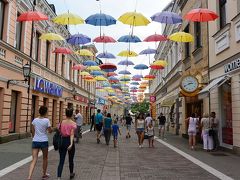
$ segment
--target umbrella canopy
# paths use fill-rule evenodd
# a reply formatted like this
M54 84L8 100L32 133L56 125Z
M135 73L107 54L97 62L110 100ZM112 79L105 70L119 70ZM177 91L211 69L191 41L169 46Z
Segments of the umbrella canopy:
M108 82L103 82L102 85L102 87L110 87L110 83Z
M99 54L98 53L97 58L102 58L111 59L115 59L116 58L113 54L105 52Z
M118 20L124 24L127 24L133 26L145 26L149 24L150 22L145 16L140 13L134 12L128 12L126 13L125 13L118 18Z
M71 54L74 52L72 50L66 47L56 47L54 51L53 52L53 53L60 54Z
M104 73L100 71L94 71L90 72L91 75L96 76L100 76L104 75Z
M90 66L86 68L88 69L86 70L93 71L100 71L102 69L98 66Z
M94 79L97 81L107 81L107 79L105 77L101 76L96 76Z
M86 66L85 66L81 64L77 64L73 66L72 69L74 70L78 70L82 71L82 70L86 69Z
M97 63L95 61L91 60L86 60L88 61L84 61L83 64L85 66L97 66Z
M132 73L126 70L121 70L123 71L119 71L118 74L126 74L130 75Z
M125 75L120 77L120 81L130 81L131 80L130 76Z
M125 36L121 36L118 40L118 42L132 43L136 43L141 42L140 38L134 35L123 35Z
M87 75L82 78L85 80L89 80L92 79L90 80L94 79L94 77L90 75Z
M125 57L135 57L139 55L136 53L137 52L126 50L122 51L118 54L118 56Z
M75 35L71 35L66 41L68 41L66 42L72 45L76 45L74 46L82 44L86 44L90 42L91 42L91 38L85 35L81 34L73 34Z
M129 89L138 89L138 87L134 86Z
M94 79L87 79L84 81L91 82L96 82L96 80Z
M187 13L184 17L186 19L190 21L199 22L204 22L213 21L218 18L218 15L214 12L208 9L200 8L198 9L194 9Z
M39 39L44 40L54 41L55 40L65 40L62 36L54 33L44 33L46 34L42 34L39 38Z
M81 74L79 75L84 76L90 76L90 74L88 72L84 71L79 73Z
M143 78L143 75L135 75L131 78Z
M117 76L117 74L113 72L108 72L107 75L107 77Z
M131 90L129 91L131 92L137 92L137 90L133 89Z
M17 21L21 22L24 21L37 21L48 20L48 16L40 12L36 11L30 11L23 13L19 16L18 15Z
M175 24L180 23L182 22L182 18L177 14L173 12L168 11L165 11L157 13L152 16L151 17L152 21L156 21L156 22L168 24Z
M155 76L153 75L146 75L145 77L144 75L144 80L151 80L155 79Z
M105 35L97 37L93 40L93 42L100 43L115 43L116 41L116 40L109 36L103 36Z
M164 66L158 65L150 65L150 68L154 70L160 70L164 69Z
M116 19L109 15L102 13L96 13L98 14L94 14L88 17L85 21L88 25L89 24L95 26L107 26L111 25L116 24Z
M175 33L169 36L169 39L173 41L180 42L190 42L194 41L194 38L191 34L183 32L178 32L176 33Z
M85 49L81 49L75 52L77 53L77 54L81 56L87 56L91 57L95 55L89 50Z
M129 84L134 85L139 85L139 82L132 82Z
M153 34L155 35L151 35L144 39L145 42L152 42L163 41L167 41L168 39L166 36L158 34Z
M139 64L133 67L135 68L133 69L142 70L148 69L148 66L144 64Z
M123 60L118 63L118 65L123 65L130 66L128 65L133 65L135 64L131 61L127 59L125 60Z
M167 61L163 60L157 60L153 62L152 65L156 65L163 66L164 67L168 65Z
M57 16L53 19L53 22L57 24L66 25L72 25L83 24L85 22L81 17L76 14L71 13L67 12L68 13L64 13Z
M113 76L112 76L108 78L108 81L111 83L118 83L119 81L119 79Z
M156 49L152 49L148 48L148 49L143 50L138 54L143 55L152 54L156 54L157 50Z
M117 66L115 64L109 63L105 63L103 65L102 63L99 67L103 70L112 69L117 69Z

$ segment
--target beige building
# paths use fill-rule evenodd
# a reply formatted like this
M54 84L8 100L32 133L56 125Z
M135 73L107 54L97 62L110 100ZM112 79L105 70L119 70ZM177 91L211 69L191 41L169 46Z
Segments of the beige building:
M50 21L35 22L34 36L31 38L32 26L32 22L17 22L16 19L20 14L29 10L33 7L28 0L19 1L15 0L0 0L0 142L26 136L30 131L30 126L32 119L38 115L39 106L44 105L49 107L48 116L54 128L59 121L64 120L64 109L71 106L75 109L79 109L84 117L84 122L87 123L89 119L91 105L95 98L95 83L86 82L77 74L80 72L72 70L72 66L81 62L83 58L76 55L58 55L51 52L56 48L54 47L63 46L64 42L56 41L53 42L40 40L41 34L48 32L54 32L59 34L66 38L70 35L66 27L54 24ZM30 81L30 90L28 94L28 82L11 81L8 88L7 85L9 80L23 80L22 66L29 62L32 61L32 71ZM51 19L56 16L55 12L49 5L46 0L37 1L36 10L44 13ZM93 47L89 47L94 53L98 52ZM30 49L32 49L32 53L30 56ZM33 38L33 44L30 43ZM73 47L68 47L74 50ZM29 98L29 107L28 105Z
M240 1L226 0L219 0L219 4L210 0L208 2L208 8L218 13L219 17L216 21L209 23L209 52L212 52L209 54L210 84L200 92L200 96L206 97L210 90L211 111L216 112L219 123L219 129L220 145L240 152L240 83L240 34Z

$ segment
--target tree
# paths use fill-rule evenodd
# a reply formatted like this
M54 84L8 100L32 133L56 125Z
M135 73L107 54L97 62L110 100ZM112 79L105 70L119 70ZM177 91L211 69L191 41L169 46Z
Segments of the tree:
M137 103L132 104L131 108L131 112L135 114L136 113L145 113L149 112L149 107L150 103L145 101L145 99L143 102Z

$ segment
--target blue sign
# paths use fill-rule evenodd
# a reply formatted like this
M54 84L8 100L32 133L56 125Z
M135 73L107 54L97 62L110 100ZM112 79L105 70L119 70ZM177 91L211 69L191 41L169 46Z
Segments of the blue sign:
M101 98L98 99L98 104L102 104L105 105L105 100Z
M39 77L35 77L34 90L36 91L40 91L38 92L44 93L55 96L62 97L63 89L64 88L52 82L46 80Z

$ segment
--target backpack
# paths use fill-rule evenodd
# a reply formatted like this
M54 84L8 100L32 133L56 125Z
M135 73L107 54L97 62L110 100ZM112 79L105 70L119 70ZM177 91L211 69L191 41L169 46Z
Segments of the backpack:
M59 149L62 145L62 136L60 131L61 127L61 123L58 129L57 129L53 137L53 143L54 149L55 151L59 150Z

